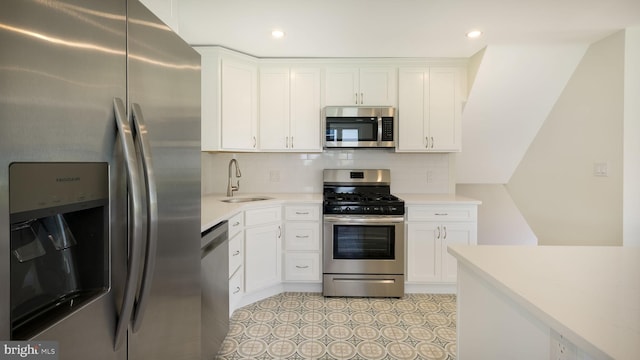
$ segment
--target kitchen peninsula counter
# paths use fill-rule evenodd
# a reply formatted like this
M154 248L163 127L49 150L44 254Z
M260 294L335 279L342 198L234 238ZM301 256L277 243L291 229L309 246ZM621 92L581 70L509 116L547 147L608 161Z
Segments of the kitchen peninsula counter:
M541 359L550 357L550 351L555 351L561 342L572 355L569 359L638 359L640 355L640 248L617 247L513 246L450 246L449 251L458 261L458 354L460 359L495 358Z

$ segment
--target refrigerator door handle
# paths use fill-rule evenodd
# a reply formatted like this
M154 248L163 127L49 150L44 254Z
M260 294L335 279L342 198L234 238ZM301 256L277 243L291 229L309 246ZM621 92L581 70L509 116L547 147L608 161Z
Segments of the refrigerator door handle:
M129 219L128 232L129 240L128 269L121 309L117 321L114 343L114 348L117 352L126 341L126 335L133 310L139 276L142 251L142 211L140 177L138 171L136 152L133 141L132 130L126 115L126 109L121 98L113 98L114 109L117 128L121 138L121 143L126 169L129 200Z
M131 103L132 115L132 120L137 136L135 137L142 159L142 167L145 183L147 207L147 229L146 250L141 283L137 302L134 310L132 324L132 329L135 334L140 329L148 302L156 260L158 216L157 190L155 177L152 164L152 156L148 138L148 129L146 125L140 105L136 103Z

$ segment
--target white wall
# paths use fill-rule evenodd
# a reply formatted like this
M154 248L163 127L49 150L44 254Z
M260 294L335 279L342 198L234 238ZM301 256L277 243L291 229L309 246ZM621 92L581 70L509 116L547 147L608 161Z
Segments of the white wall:
M462 151L456 157L458 183L475 184L503 184L507 183L561 93L587 48L588 44L568 44L563 45L492 45L487 47L482 54L476 54L470 63L469 75L475 74L466 104L462 116ZM481 55L481 62L477 72L473 67Z
M231 158L238 159L242 175L240 182L240 191L235 194L250 193L322 193L322 171L326 168L382 168L391 170L391 191L397 193L448 193L453 191L450 186L449 161L449 154L398 154L385 150L329 150L322 153L208 153L202 153L202 194L226 193L228 174L228 164Z
M624 168L623 191L624 195L623 206L623 241L625 246L640 246L640 25L626 29L625 38L625 46L624 123Z
M537 245L537 238L516 206L503 184L458 184L456 187L456 194L480 200L483 204L478 207L478 244L483 245Z
M619 32L590 46L582 60L507 185L508 190L542 245L620 245L622 241L622 189L624 70L624 32ZM608 177L594 177L594 165L598 162L607 163Z

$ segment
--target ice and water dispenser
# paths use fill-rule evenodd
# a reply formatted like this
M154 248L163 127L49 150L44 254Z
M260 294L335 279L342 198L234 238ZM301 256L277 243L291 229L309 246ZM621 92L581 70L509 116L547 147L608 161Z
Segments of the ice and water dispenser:
M10 247L10 291L12 340L27 339L59 320L109 289L109 178L108 163L12 163L9 169Z

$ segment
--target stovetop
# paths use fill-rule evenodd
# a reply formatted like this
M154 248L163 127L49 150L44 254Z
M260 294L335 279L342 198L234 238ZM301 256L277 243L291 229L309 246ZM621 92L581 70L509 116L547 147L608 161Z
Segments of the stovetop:
M385 215L404 215L404 201L398 198L390 193L390 171L386 169L361 169L357 170L339 169L325 169L323 173L324 195L323 214Z
M404 201L393 195L388 193L370 193L366 192L362 193L355 192L349 193L338 193L325 190L323 205L323 212L326 214L334 214L385 215L404 215Z

